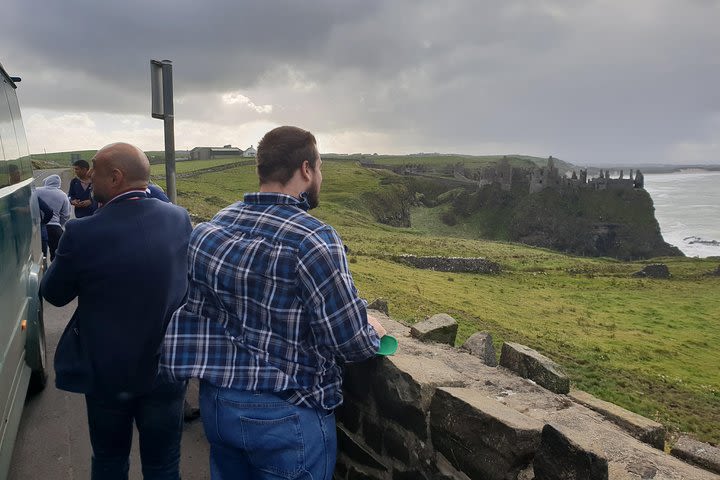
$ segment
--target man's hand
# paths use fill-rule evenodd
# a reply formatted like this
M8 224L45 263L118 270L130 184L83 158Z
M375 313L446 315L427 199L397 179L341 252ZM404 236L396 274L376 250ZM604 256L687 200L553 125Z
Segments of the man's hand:
M383 337L387 334L386 330L374 316L368 315L367 318L368 318L368 322L375 330L379 337Z
M76 204L76 206L83 208L90 206L92 202L91 200L86 200L82 201L78 201Z

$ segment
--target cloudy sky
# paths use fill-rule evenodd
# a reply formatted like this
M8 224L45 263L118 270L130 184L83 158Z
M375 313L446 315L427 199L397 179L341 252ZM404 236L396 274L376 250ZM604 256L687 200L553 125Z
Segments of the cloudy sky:
M712 0L427 0L272 0L251 2L239 0L127 0L121 3L90 0L4 0L0 20L0 61L11 75L22 76L18 92L32 153L96 148L116 140L130 141L146 149L163 149L163 122L150 117L149 59L173 60L177 148L230 144L246 148L274 126L291 123L316 132L322 152L407 153L422 152L551 155L582 165L645 163L720 163L720 1Z

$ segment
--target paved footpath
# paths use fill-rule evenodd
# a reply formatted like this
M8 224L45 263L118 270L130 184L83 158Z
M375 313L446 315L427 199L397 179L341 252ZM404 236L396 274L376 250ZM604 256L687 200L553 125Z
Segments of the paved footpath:
M61 308L54 307L45 302L45 324L47 340L48 368L49 378L46 390L27 400L14 451L8 480L35 480L39 479L68 480L90 479L90 462L91 454L86 415L84 396L61 391L55 388L52 361L57 343L75 308L75 302ZM209 450L200 419L185 424L182 442L181 472L184 480L209 479L208 454ZM135 432L130 472L130 479L142 479L137 441L137 432ZM197 388L191 388L188 398L191 404L197 405Z
M42 187L45 178L52 174L58 174L61 178L61 184L62 188L66 193L68 190L70 181L74 176L72 168L67 167L65 168L61 168L41 170L35 170L33 171L35 179L34 183L36 187Z

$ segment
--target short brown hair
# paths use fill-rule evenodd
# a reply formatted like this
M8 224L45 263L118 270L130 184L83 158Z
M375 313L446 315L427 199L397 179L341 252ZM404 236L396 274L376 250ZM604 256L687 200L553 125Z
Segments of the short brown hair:
M278 182L284 186L292 178L296 170L302 166L303 162L307 160L311 168L315 168L317 157L317 143L313 134L300 128L292 126L280 126L266 133L259 143L256 156L257 173L261 184L272 182Z
M77 160L71 164L73 165L71 166L76 166L80 168L88 169L90 168L89 163L85 160L79 159L81 160Z

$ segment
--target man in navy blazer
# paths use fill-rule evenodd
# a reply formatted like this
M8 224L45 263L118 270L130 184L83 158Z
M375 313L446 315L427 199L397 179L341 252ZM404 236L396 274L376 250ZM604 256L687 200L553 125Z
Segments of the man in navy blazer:
M139 431L143 475L145 479L178 479L183 405L186 383L170 383L157 376L160 345L172 313L184 302L187 288L187 252L189 237L192 229L188 213L180 207L148 197L146 193L150 172L148 159L140 149L125 143L115 143L100 149L93 159L92 180L94 197L102 206L94 215L68 222L53 261L41 284L42 295L53 305L62 306L78 297L78 306L58 345L55 358L56 386L61 389L85 394L91 443L93 448L92 479L127 479L133 420Z

